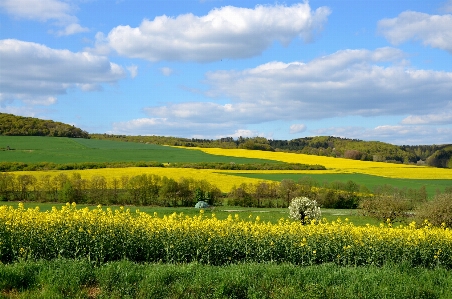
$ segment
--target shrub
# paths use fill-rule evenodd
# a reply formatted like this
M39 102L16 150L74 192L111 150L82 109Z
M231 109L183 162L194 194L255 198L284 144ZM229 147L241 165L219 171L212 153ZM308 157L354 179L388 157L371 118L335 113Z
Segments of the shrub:
M408 213L411 207L410 201L406 199L396 195L391 196L387 195L379 195L372 198L366 199L362 201L360 207L364 216L369 216L381 220L385 221L389 219L391 222L395 222L404 220L409 214Z
M301 221L304 224L308 223L308 221L313 220L318 220L321 216L321 212L319 207L317 207L317 202L306 197L297 197L293 198L289 206L289 217L295 220Z
M416 211L416 223L423 223L426 219L430 223L436 226L440 226L444 225L450 228L452 227L452 193L437 194L431 202L427 202L420 206Z

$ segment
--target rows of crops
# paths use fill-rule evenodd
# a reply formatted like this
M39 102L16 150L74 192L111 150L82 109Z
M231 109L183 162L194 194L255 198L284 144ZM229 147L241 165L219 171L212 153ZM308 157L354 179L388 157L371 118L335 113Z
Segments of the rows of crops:
M199 216L190 217L175 214L161 218L153 215L121 209L114 211L99 207L93 210L79 209L74 205L69 204L60 209L55 208L49 212L41 212L37 209L25 209L20 204L18 208L2 206L0 210L0 261L7 262L30 259L85 258L101 263L114 260L127 259L134 261L161 262L198 262L217 265L241 262L285 262L301 265L308 265L332 262L342 265L380 265L390 262L405 262L413 266L431 267L442 266L452 270L452 230L443 228L436 228L426 225L421 229L415 229L414 225L392 227L390 223L379 226L355 226L347 221L305 225L287 220L281 220L278 224L264 223L257 217L251 221L245 221L233 215L224 220L218 220L214 215L208 216L201 212Z

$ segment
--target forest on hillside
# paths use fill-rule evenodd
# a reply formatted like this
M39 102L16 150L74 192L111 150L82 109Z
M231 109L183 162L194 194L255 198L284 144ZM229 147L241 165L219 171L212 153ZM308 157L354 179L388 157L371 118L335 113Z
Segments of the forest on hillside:
M38 118L17 116L12 114L0 113L0 135L19 136L43 136L60 137L83 138L89 138L89 134L81 129L70 125L59 122L55 122L51 120L43 120Z
M405 145L399 146L377 141L367 141L329 136L306 137L289 140L273 140L262 137L240 137L235 139L231 137L216 139L202 139L161 136L137 136L102 134L91 134L74 126L50 120L43 120L38 118L17 116L12 114L0 113L0 135L19 136L46 136L96 139L178 146L195 147L209 147L272 151L278 151L299 153L315 155L346 158L356 160L425 165L444 168L452 168L452 144L436 145Z

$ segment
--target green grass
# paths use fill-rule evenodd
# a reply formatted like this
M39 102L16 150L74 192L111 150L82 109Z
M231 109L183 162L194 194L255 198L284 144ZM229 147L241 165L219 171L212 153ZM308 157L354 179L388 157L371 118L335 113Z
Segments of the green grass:
M5 150L0 150L0 161L5 162L15 162L34 163L43 162L64 163L99 162L106 162L153 161L162 163L187 162L197 163L202 162L221 162L228 163L233 162L238 164L259 163L278 163L277 161L257 159L230 157L207 154L201 151L170 147L161 145L115 141L73 138L42 137L32 136L0 136L0 148L5 149L8 145L12 150L7 151Z
M0 298L174 298L308 298L312 299L321 298L392 298L396 299L433 298L447 299L452 297L452 272L439 268L432 269L412 268L402 264L393 265L357 267L344 267L333 264L326 264L315 266L299 267L288 264L238 264L219 267L199 264L138 264L123 260L96 266L86 260L68 260L59 259L51 261L23 262L0 266Z
M308 177L316 181L320 184L337 181L345 183L350 180L360 185L365 186L370 190L375 190L375 187L379 186L390 185L402 189L404 188L409 189L418 189L425 185L429 197L433 197L436 193L437 189L444 193L444 188L452 186L452 181L450 180L411 179L406 179L388 178L364 174L292 174L294 173L286 174L282 173L278 174L252 174L240 173L235 174L229 173L228 174L245 177L254 178L277 181L281 181L284 179L291 179L295 181Z
M248 221L255 221L258 215L261 222L266 222L277 223L282 218L289 219L288 208L247 208L231 206L220 206L205 210L206 217L211 217L213 213L217 219L226 219L231 214L234 218L237 213L241 219ZM381 221L368 217L361 216L359 210L347 209L321 209L322 213L322 217L331 222L339 219L344 222L346 218L355 225L364 225L368 224L375 225L379 225ZM132 212L138 210L153 215L155 211L161 217L175 213L180 214L180 213L192 217L199 214L199 209L191 207L165 207L143 206L125 206ZM40 211L49 211L54 207L60 208L66 204L58 203L46 203L24 202L24 208L34 208L39 206ZM17 208L18 202L2 202L0 205L7 205ZM97 209L96 205L77 205L77 209L87 207L91 209ZM119 206L104 206L103 209L111 208L112 210L119 209Z

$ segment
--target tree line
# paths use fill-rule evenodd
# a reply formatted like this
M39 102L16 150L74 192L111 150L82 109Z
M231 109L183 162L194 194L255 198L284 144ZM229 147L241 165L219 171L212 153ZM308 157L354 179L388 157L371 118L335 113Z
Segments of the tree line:
M60 172L57 176L44 175L38 178L32 175L16 175L8 173L0 173L0 201L64 202L72 202L83 204L128 205L146 206L150 205L163 206L193 206L198 201L202 200L216 206L222 202L222 192L215 186L204 180L197 180L190 178L182 178L178 181L163 176L145 174L133 176L123 176L108 180L103 176L94 176L89 179L83 179L79 173L74 173L70 176Z
M38 177L26 174L0 173L0 201L73 202L84 204L127 205L184 206L190 207L200 200L205 201L214 206L223 204L235 206L264 208L279 207L288 207L292 198L303 196L316 200L322 208L339 208L353 209L359 207L364 201L388 194L394 196L408 200L413 204L427 201L427 193L424 186L419 189L396 188L388 185L377 187L372 191L364 186L352 181L344 182L337 181L320 183L309 177L305 177L297 181L285 179L280 182L272 181L263 181L235 186L226 194L222 193L218 187L204 180L197 180L190 178L183 178L176 180L162 176L147 174L132 176L125 175L117 178L107 179L103 176L94 176L89 179L83 179L79 173L73 173L70 177L62 172L55 176L46 175Z
M164 163L153 161L140 161L136 162L131 161L127 162L91 162L69 163L38 162L36 163L14 162L0 162L0 172L23 171L65 170L78 170L91 169L114 168L139 167L157 167L180 168L207 169L230 170L325 170L326 168L322 165L315 164L315 165L296 163L286 163L282 162L276 163L252 163L246 164L218 162L190 162L184 163L180 162L168 163Z

